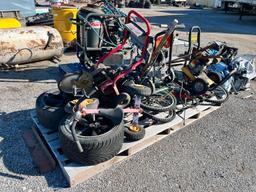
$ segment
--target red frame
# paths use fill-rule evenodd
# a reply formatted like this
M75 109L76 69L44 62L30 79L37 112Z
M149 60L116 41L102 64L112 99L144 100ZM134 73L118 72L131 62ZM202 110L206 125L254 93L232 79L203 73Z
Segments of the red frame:
M131 16L134 15L137 17L146 24L146 28L147 28L146 32L146 36L144 44L142 51L141 57L137 62L133 63L129 69L123 72L113 79L114 80L108 79L101 84L100 87L102 91L103 92L107 91L107 87L108 89L111 85L113 89L114 90L116 95L119 95L119 92L116 85L117 81L124 77L125 76L129 73L134 70L141 64L144 59L144 58L149 40L149 36L151 32L151 27L149 21L144 17L140 14L134 10L131 10L128 14L127 18L126 19L126 24L130 22L131 22ZM124 33L124 38L123 42L114 49L112 50L107 54L100 58L96 64L96 68L101 63L108 57L112 55L123 48L127 41L128 37L128 32L125 28Z

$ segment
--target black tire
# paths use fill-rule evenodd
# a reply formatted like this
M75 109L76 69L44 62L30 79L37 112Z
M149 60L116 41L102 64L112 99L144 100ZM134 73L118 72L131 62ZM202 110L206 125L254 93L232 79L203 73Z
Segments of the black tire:
M153 92L152 88L148 87L149 86L139 84L131 83L127 83L123 85L124 89L128 94L132 95L145 96L149 96L153 94Z
M144 8L149 9L151 9L152 5L150 1L145 1Z
M137 7L136 6L136 2L132 0L128 3L128 7L133 8Z
M219 86L212 91L214 95L215 98L206 98L205 101L208 102L209 102L216 105L220 105L225 102L229 99L229 94L227 90L221 86Z
M114 100L116 107L124 108L128 106L129 105L131 101L131 96L127 93L123 92L121 93L117 96L114 98Z
M130 129L128 126L125 126L124 133L125 136L127 141L137 141L144 138L145 134L145 128L141 127L139 127L140 130L136 132L131 130Z
M59 123L63 117L64 115L65 117L66 113L64 109L69 97L65 94L60 92L61 91L48 91L43 93L37 98L36 103L36 110L37 116L41 124L45 127L52 130L57 130L58 128Z
M119 152L122 147L124 135L123 114L120 108L117 108L116 111L120 116L114 118L115 121L109 118L107 122L112 121L113 125L112 125L110 130L107 131L102 134L96 135L85 135L77 134L77 137L83 149L83 153L80 153L76 144L72 136L71 129L70 131L71 126L69 122L70 116L65 117L60 123L59 129L60 145L62 149L64 154L71 160L82 164L91 165L97 164L108 160L115 156Z
M118 6L118 8L125 8L125 4L123 3L119 3Z
M197 79L193 80L193 82L189 85L191 89L191 91L193 94L194 95L201 95L205 93L206 93L206 92L208 89L208 83L204 80L200 78L195 78Z
M140 107L145 110L157 112L163 112L171 110L176 108L177 100L175 96L171 93L170 93L166 95L155 94L148 97L146 97L142 98ZM161 99L160 101L158 100ZM160 102L157 102L158 101Z
M166 123L171 122L174 118L175 120L176 115L176 111L172 109L173 110L169 110L168 112L168 116L166 117L160 117L156 116L159 114L154 112L143 111L143 116L144 114L147 118L148 117L153 120L159 123Z
M144 2L139 2L138 4L138 8L144 8Z

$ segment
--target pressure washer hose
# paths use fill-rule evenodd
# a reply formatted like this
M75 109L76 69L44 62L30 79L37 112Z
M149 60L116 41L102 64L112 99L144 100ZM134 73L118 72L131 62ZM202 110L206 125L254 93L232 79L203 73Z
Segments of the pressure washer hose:
M80 153L84 152L83 151L83 149L79 140L77 136L76 131L75 129L77 124L82 117L82 115L80 111L77 111L75 114L75 116L73 122L71 126L71 132L74 140Z

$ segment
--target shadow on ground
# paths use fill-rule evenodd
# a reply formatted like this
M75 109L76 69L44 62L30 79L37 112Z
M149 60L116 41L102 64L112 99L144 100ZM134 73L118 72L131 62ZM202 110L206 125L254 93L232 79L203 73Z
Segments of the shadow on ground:
M59 167L52 171L45 174L39 174L39 173L36 167L34 167L30 154L27 147L26 147L24 142L22 136L23 131L32 127L33 123L30 114L32 109L27 110L19 111L5 114L3 112L0 116L0 123L1 127L0 132L0 156L5 166L8 171L4 170L0 170L0 176L7 178L5 179L26 180L28 176L44 176L47 182L49 187L56 188L62 188L67 186L66 180L63 175Z
M58 81L61 77L62 75L59 70L58 67L54 67L36 68L29 68L28 66L28 68L21 70L16 70L0 71L0 82L6 82L21 83L32 82L37 83L46 83L41 81L46 81L53 82L48 80Z
M59 65L63 64L76 63L78 62L76 55L76 53L72 50L64 53L64 54L60 59L55 61L55 62L47 60L35 62L27 64L21 64L16 68L8 70L5 70L0 68L0 82L19 82L24 83L28 82L41 83L46 83L44 82L39 82L42 81L57 81L62 77L63 73L59 70Z
M186 24L186 31L191 27L197 25L201 27L203 32L221 33L240 34L252 35L256 35L256 16L244 16L243 20L239 21L239 16L236 14L226 14L222 11L218 10L199 10L189 9L183 10L185 9L175 10L163 10L159 10L155 12L166 13L166 15L162 16L148 16L147 19L153 24L163 24L161 23L167 24L171 23L173 19L178 19L182 23Z

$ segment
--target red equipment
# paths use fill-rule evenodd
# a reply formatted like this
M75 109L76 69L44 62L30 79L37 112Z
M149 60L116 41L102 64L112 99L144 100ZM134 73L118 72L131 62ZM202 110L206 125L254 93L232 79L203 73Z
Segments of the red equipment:
M124 77L129 73L137 68L143 61L145 57L147 48L149 41L149 36L151 31L151 27L150 24L147 19L140 14L134 10L131 10L128 14L124 27L125 27L124 32L124 38L123 42L114 49L107 54L101 58L100 58L96 64L96 67L98 67L100 63L101 63L108 57L112 55L123 48L126 44L129 37L131 37L131 41L140 49L142 50L141 57L141 58L130 66L129 69L123 71L119 74L113 79L109 78L100 84L100 90L105 94L112 94L119 95L119 92L116 84L120 79ZM132 20L132 15L136 16L138 18L144 23L146 24L146 31L139 26L133 21Z

